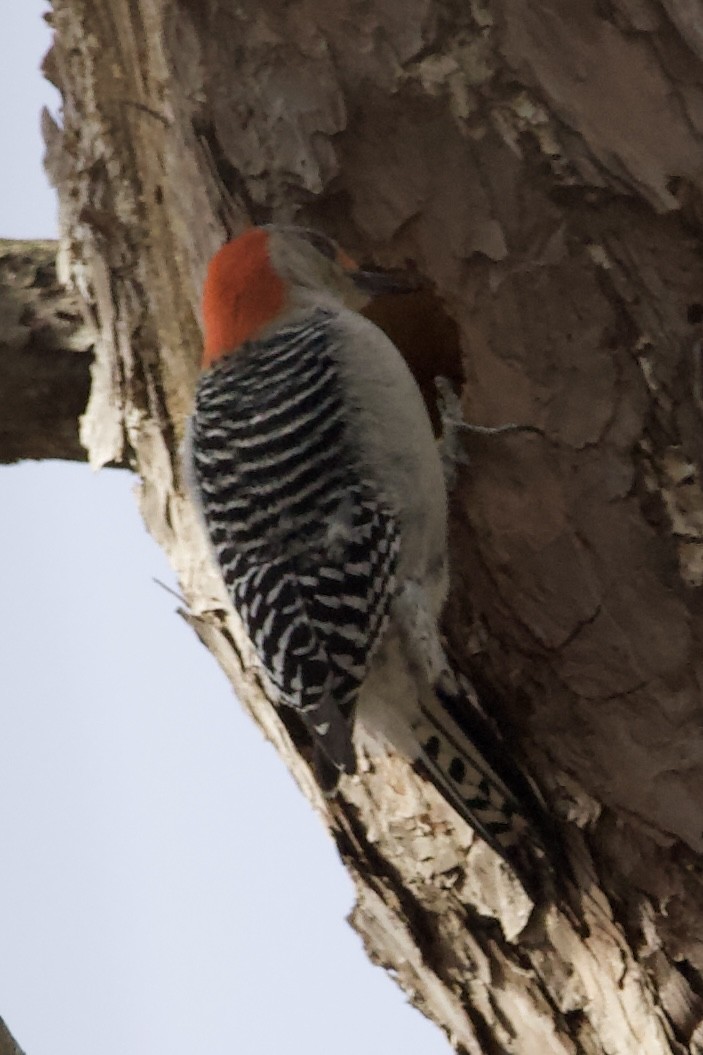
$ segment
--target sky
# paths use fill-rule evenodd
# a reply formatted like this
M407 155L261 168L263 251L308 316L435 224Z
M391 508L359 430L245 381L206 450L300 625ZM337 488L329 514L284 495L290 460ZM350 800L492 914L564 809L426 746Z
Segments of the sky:
M0 1013L28 1055L220 1055L241 1050L250 1055L360 1055L447 1055L449 1047L441 1032L413 1009L383 970L371 966L345 918L353 905L352 887L327 834L269 744L239 706L217 665L174 611L178 604L154 579L178 588L166 560L140 521L129 473L60 463L26 463L0 469L0 624L3 638L0 719L0 935ZM37 70L50 39L40 0L20 0L0 15L0 142L13 144L0 165L0 238L56 237L55 200L41 169L40 109L45 104L57 115L61 102Z

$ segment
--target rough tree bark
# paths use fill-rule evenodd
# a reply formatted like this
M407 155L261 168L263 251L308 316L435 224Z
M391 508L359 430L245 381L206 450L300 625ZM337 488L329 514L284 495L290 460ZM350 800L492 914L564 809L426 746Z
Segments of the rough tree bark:
M372 958L391 968L414 1002L443 1027L458 1052L665 1054L703 1048L703 892L698 855L703 847L702 615L701 412L703 408L701 205L703 170L703 15L689 0L338 0L241 0L53 0L56 42L46 67L64 98L63 128L49 127L49 162L60 195L62 232L71 277L98 323L92 391L81 435L94 465L129 457L141 472L143 517L179 571L191 621L329 826L357 886L354 920ZM393 266L411 261L435 289L430 321L400 335L424 371L462 377L465 417L475 423L530 422L545 434L474 439L452 506L453 583L446 630L460 661L483 685L560 818L581 888L581 930L555 905L532 905L514 880L423 780L394 758L371 762L334 803L323 803L308 770L305 741L263 702L252 656L211 572L178 481L177 449L193 391L199 342L198 293L206 259L228 233L269 218L320 225L358 256Z

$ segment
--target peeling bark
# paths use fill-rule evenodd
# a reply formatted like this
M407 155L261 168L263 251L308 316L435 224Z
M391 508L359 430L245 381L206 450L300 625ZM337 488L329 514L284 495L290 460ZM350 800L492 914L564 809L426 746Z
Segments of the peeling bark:
M72 280L97 320L96 361L82 436L93 465L132 457L141 476L143 517L180 574L190 623L226 671L244 704L267 732L334 836L358 889L353 921L373 959L389 967L417 1005L444 1028L457 1052L667 1054L703 1048L703 892L698 855L703 847L703 729L701 721L703 502L701 497L703 45L700 17L686 0L467 0L411 0L401 4L197 0L53 0L56 43L46 67L64 98L63 129L50 126L49 165L60 194L62 234ZM198 294L206 259L230 231L271 218L309 223L336 235L349 251L387 266L412 262L433 286L443 324L410 326L400 342L427 379L440 372L462 377L465 417L480 424L526 423L542 431L466 439L470 458L452 501L453 587L446 620L448 638L547 793L579 879L581 930L554 904L532 905L516 882L421 778L394 757L372 761L333 804L321 800L306 763L306 743L265 703L252 653L222 596L178 481L177 449L192 397L199 343Z

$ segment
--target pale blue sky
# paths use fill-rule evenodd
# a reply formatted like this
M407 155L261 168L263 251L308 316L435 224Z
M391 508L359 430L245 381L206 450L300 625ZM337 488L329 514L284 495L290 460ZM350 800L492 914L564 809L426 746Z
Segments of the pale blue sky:
M106 470L94 476L85 466L32 463L0 470L0 609L3 687L0 715L0 828L3 850L0 874L0 1012L30 1055L280 1055L445 1055L450 1049L440 1032L406 1004L398 988L368 961L344 917L352 906L352 889L332 844L273 751L239 707L218 667L175 613L176 601L152 582L155 576L176 587L162 553L147 535L136 510L130 475ZM56 109L55 93L41 80L37 65L50 40L40 0L5 4L0 35L0 140L6 147L0 172L0 237L55 236L55 203L40 168L39 110L45 102Z

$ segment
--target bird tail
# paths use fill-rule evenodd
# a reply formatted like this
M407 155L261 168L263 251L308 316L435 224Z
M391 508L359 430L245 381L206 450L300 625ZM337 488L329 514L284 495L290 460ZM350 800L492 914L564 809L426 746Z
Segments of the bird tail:
M328 691L318 702L301 710L301 715L313 739L313 766L317 780L324 794L333 796L342 774L353 775L357 769L357 761L352 736L352 730L347 709L337 703Z
M432 708L423 700L413 727L419 748L418 759L439 791L458 813L506 862L517 875L530 894L534 889L536 857L550 857L550 847L554 842L553 825L540 794L513 759L510 746L500 738L472 701L470 695L458 683L450 689L442 685L435 685Z

